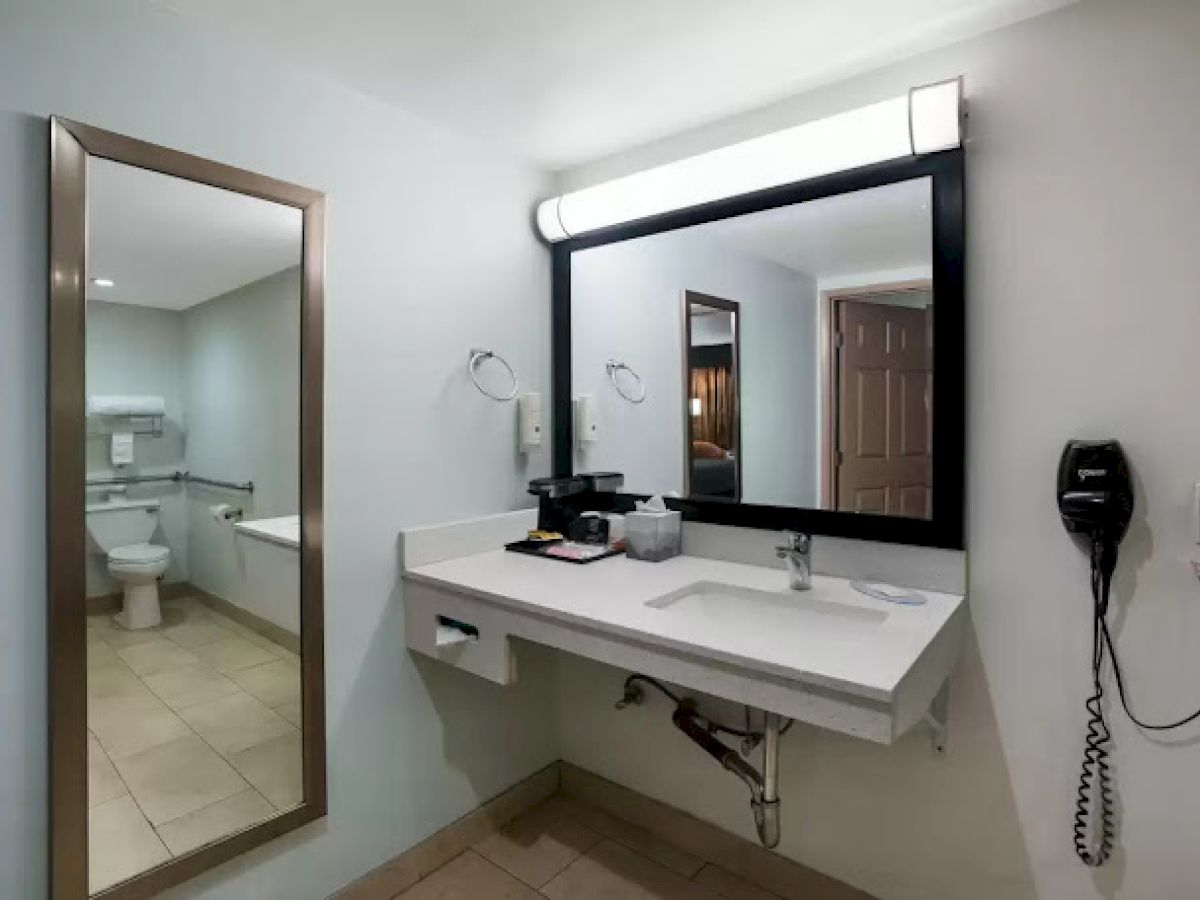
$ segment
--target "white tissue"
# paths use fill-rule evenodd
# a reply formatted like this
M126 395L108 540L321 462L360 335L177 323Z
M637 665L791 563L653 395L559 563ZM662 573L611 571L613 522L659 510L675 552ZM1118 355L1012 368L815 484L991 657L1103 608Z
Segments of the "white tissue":
M635 501L635 509L640 512L667 512L665 501L661 495L655 495L645 501Z
M134 459L134 436L132 432L124 432L118 431L111 434L111 461L113 466L121 466L133 464Z

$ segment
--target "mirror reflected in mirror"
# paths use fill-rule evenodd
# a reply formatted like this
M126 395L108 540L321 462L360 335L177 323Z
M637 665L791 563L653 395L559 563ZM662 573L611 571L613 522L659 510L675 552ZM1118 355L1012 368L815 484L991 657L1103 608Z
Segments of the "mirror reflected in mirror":
M303 801L300 634L300 377L303 211L296 208L96 157L88 159L86 339L86 501L87 739L89 892L102 891L294 808Z
M931 519L933 515L933 314L932 178L921 177L576 250L571 255L571 370L573 396L592 395L597 422L590 439L574 447L574 471L623 471L626 491L729 502ZM619 358L641 376L645 401L633 404L609 383L604 360Z
M684 401L688 437L685 443L687 485L686 496L737 501L741 499L741 480L739 467L740 419L738 352L738 303L689 291L684 291L686 364Z

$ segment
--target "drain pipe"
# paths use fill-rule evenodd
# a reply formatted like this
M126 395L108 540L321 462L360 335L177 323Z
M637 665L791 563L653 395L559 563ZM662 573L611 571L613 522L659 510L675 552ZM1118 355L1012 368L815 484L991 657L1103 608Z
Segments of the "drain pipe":
M763 747L763 762L762 795L759 804L754 807L755 822L761 842L769 849L778 846L780 836L778 777L779 744L781 732L781 718L778 714L767 712L765 716Z
M780 835L778 784L778 760L780 729L780 715L767 712L763 738L763 769L761 773L743 759L735 750L716 738L705 722L689 704L679 703L671 717L674 725L728 770L746 783L751 793L751 805L760 842L769 849L778 846Z

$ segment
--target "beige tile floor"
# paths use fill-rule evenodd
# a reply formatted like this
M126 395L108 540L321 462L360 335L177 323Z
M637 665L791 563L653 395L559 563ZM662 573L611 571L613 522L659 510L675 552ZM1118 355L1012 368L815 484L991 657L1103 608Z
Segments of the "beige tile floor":
M88 707L89 868L92 893L292 807L301 801L300 657L186 596L163 601L163 625L140 632L123 631L107 614L87 617Z
M656 900L779 900L776 896L724 870L667 843L633 825L559 795L544 802L398 895L395 900Z

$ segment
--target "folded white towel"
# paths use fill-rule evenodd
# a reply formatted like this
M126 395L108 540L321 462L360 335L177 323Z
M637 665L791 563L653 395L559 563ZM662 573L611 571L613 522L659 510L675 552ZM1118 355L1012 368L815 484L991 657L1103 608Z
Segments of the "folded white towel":
M162 396L148 395L90 395L87 402L87 414L97 416L161 416L165 414L165 400Z

